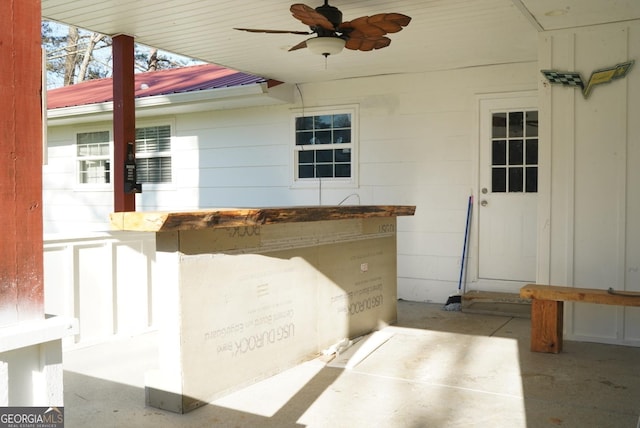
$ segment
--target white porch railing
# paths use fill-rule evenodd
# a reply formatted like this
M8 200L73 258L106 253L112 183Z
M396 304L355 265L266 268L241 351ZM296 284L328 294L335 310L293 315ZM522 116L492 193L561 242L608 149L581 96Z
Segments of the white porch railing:
M105 341L115 336L132 335L148 330L154 326L152 267L155 257L155 237L153 233L106 232L72 236L66 235L44 236L44 251L45 313L76 318L79 322L79 334L66 339L65 347L91 344Z

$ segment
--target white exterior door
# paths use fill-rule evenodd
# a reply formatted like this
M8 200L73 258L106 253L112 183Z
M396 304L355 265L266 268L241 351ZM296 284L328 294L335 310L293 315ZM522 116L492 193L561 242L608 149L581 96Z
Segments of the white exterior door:
M537 97L489 99L480 101L480 155L478 205L478 280L480 289L495 291L516 291L522 283L535 282L537 239L536 231L538 178L538 126Z

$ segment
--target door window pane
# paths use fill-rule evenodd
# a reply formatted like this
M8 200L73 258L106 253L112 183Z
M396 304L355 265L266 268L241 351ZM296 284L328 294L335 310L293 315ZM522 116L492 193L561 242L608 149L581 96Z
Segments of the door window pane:
M538 111L512 111L492 113L492 143L491 148L492 178L491 188L493 192L537 192L538 140ZM528 167L525 172L524 164Z
M506 165L507 155L507 145L505 140L496 140L498 141L493 141L492 146L492 165Z
M515 168L509 168L509 192L523 192L523 167L517 167Z
M531 139L526 141L526 165L538 165L538 139Z
M527 137L538 137L538 111L527 111L526 114L526 133Z
M507 134L506 130L507 128L507 123L506 119L507 115L506 113L494 113L492 116L492 138L506 138Z
M523 140L509 140L509 165L522 165L524 156L523 149Z
M506 192L506 168L492 168L492 192Z
M510 112L508 116L509 118L509 137L521 137L524 135L523 118L523 112Z
M532 193L537 192L538 176L538 167L526 167L525 188L525 192Z

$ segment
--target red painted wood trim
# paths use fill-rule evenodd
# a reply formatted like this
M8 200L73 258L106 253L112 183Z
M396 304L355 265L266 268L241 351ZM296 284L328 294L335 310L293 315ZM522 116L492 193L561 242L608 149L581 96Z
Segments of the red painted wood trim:
M42 185L42 140L41 71L42 67L40 25L41 15L40 0L8 0L3 2L0 17L0 125L0 215L2 219L2 243L0 247L0 326L28 320L44 318L43 270Z
M124 166L127 154L127 144L131 142L135 143L135 101L134 72L134 37L124 35L113 36L113 95L114 163L112 171L114 194L114 212L135 211L135 194L127 194L124 190Z

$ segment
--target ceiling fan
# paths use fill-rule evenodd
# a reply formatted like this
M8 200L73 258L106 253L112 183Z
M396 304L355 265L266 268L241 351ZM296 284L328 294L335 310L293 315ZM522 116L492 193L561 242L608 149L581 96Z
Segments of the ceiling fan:
M410 23L411 17L397 13L382 13L370 16L363 16L347 22L342 22L342 12L337 8L328 4L328 0L325 0L323 5L314 9L304 4L298 3L291 5L290 10L294 18L309 26L311 31L297 31L235 28L238 30L259 33L283 33L303 35L309 35L316 34L316 36L299 43L292 47L289 51L308 48L313 52L327 56L338 53L344 48L352 50L369 51L386 47L392 42L385 34L398 32Z

